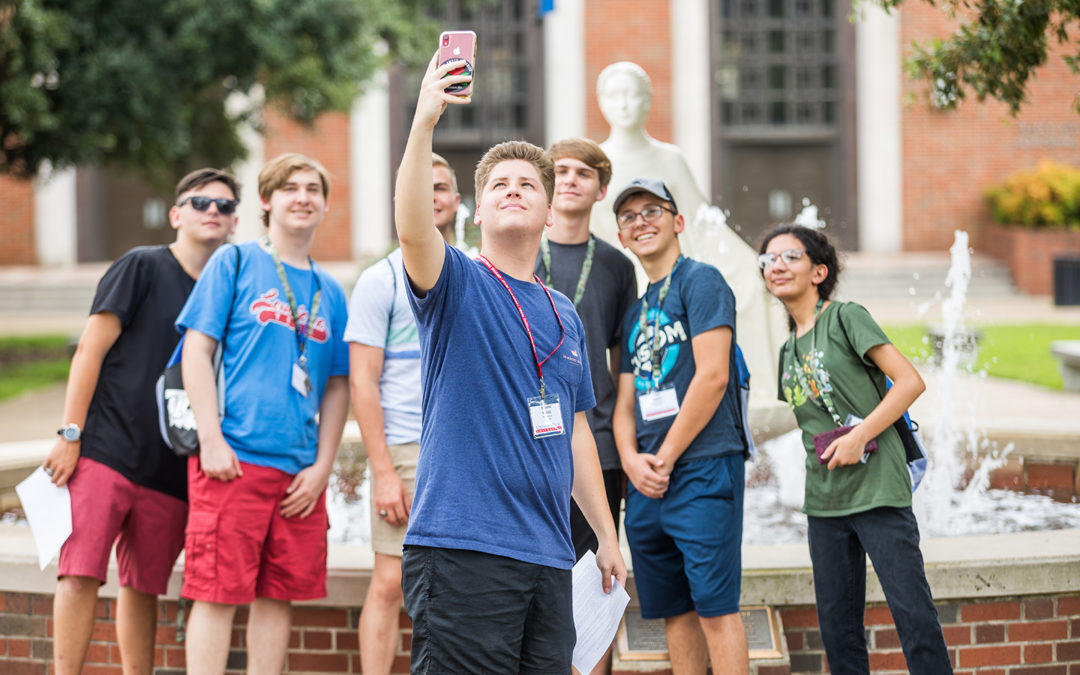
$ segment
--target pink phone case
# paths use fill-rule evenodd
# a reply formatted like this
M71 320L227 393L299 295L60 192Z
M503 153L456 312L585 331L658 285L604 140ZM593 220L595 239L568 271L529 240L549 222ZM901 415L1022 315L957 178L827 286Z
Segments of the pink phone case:
M440 34L438 65L453 61L461 61L461 66L450 71L448 75L475 75L474 68L476 52L476 34L472 31L447 31ZM471 96L473 89L471 81L467 83L459 83L448 86L445 91L462 97Z
M822 459L822 455L832 442L834 440L849 433L854 427L852 426L842 426L835 429L815 435L813 439L815 451L818 457L819 464L825 464L826 460ZM871 439L864 448L864 452L875 452L878 447L876 439Z

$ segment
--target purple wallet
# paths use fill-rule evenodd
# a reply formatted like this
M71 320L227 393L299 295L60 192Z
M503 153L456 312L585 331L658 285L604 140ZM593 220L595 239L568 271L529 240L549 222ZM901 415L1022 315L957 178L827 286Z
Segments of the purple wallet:
M842 426L832 430L818 434L813 437L814 447L819 461L819 465L826 463L826 460L822 459L822 455L832 442L836 439L845 435L853 429L853 426ZM866 445L864 449L865 453L873 452L877 450L877 443L876 439L871 439Z

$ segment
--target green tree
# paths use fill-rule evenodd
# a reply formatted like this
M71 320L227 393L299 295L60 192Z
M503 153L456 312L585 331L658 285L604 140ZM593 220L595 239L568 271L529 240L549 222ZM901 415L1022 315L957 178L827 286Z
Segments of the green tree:
M139 171L151 178L168 176L195 160L225 167L244 155L236 127L244 121L258 127L262 99L280 106L298 120L309 120L322 111L348 109L366 81L392 57L407 62L423 61L434 47L438 28L428 16L439 0L154 0L0 0L0 172L22 177L34 176L47 161L54 167L107 163Z
M1038 68L1047 62L1049 49L1053 42L1066 46L1065 61L1074 74L1080 74L1080 43L1077 39L1077 31L1080 27L1080 0L942 0L942 4L951 17L962 19L959 28L950 36L915 45L913 55L907 59L907 69L914 78L926 80L930 86L932 102L941 109L954 109L971 90L980 102L990 97L1006 103L1014 116L1027 101L1026 90L1028 82ZM900 6L903 0L881 0L887 10ZM1080 113L1080 96L1075 103ZM934 6L936 0L925 0Z

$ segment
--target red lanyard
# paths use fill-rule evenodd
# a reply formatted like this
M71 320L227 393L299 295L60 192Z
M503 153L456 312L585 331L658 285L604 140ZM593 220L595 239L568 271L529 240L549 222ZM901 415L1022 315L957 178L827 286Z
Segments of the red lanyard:
M539 358L530 325L516 296L501 274L485 256L481 255L478 258L503 286L510 296L518 312L531 345L540 381L540 397L546 396L542 371L542 366L550 357L556 353L561 346L565 338L565 329L550 292L539 278L534 273L534 278L547 295L550 302L561 331L560 339L554 350L542 360Z

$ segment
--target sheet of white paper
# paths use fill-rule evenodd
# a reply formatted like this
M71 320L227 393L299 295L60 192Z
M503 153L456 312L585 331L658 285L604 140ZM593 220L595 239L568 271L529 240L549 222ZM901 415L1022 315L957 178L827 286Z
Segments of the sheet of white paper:
M72 523L70 495L67 486L59 487L54 486L42 467L38 467L30 476L16 486L16 493L21 503L34 538L38 554L40 569L44 569L58 553L62 545L72 532Z
M577 641L574 649L572 663L580 673L589 673L598 662L612 642L625 609L629 601L629 595L618 581L614 579L611 593L605 594L602 587L602 575L596 564L595 554L589 550L573 567L573 610Z

